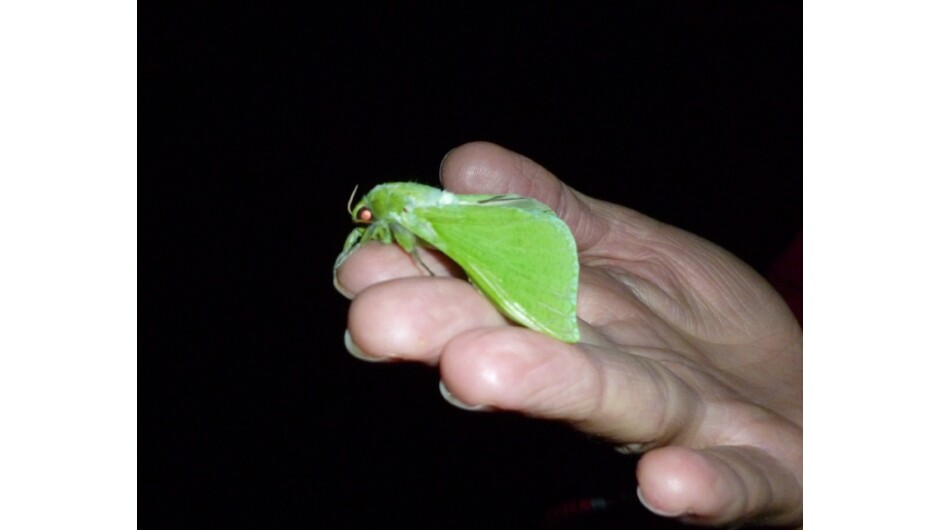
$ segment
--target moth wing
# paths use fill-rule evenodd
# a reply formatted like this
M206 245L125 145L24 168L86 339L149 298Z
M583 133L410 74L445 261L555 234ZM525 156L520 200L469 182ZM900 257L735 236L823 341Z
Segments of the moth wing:
M544 214L558 219L552 209L540 201L531 198L513 194L491 195L480 195L462 194L457 196L461 205L470 205L507 207L527 211L536 214Z
M417 235L443 252L461 266L476 286L505 314L519 323L567 342L576 342L579 337L576 313L578 278L578 266L576 245L568 227L545 205L535 200L512 196L505 202L493 198L507 196L481 196L490 198L488 203L471 202L414 209L415 216L426 222L414 228Z

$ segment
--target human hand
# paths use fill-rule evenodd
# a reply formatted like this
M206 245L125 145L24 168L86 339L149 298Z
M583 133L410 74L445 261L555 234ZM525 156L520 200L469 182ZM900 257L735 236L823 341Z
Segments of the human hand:
M509 410L540 418L564 421L587 433L607 438L623 452L643 452L637 468L640 500L654 512L696 524L715 525L756 523L799 526L802 518L802 330L782 299L762 277L724 250L700 238L622 207L581 195L530 160L491 144L471 143L453 150L441 165L443 187L457 193L496 194L509 192L541 199L570 225L578 245L581 266L578 303L582 342L570 345L510 323L474 287L459 278L459 269L438 253L421 249L422 261L436 272L428 277L407 253L395 245L367 244L351 255L337 271L337 287L352 299L348 322L348 347L357 356L373 360L412 360L438 365L446 398L467 408Z

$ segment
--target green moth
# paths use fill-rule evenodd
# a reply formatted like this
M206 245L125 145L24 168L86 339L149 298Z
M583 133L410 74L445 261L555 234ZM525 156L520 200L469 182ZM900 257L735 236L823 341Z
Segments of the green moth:
M363 197L350 212L357 226L347 238L342 252L336 260L334 271L363 243L374 240L387 244L396 243L412 255L424 269L430 271L417 256L417 245L430 246L442 252L463 268L471 282L491 300L502 313L518 323L566 342L577 342L579 338L576 310L579 266L575 241L567 225L546 205L534 199L515 195L460 195L417 183L388 183L377 186Z

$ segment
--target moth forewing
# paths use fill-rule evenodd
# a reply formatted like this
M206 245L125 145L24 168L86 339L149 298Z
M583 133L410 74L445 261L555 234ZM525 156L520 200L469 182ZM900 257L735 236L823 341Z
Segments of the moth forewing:
M433 234L418 233L419 237L437 239L431 242L463 268L471 280L504 314L524 325L568 342L576 342L578 338L576 311L578 264L575 243L566 225L552 213L540 210L462 204L443 207L416 209L416 216L429 221L434 230Z

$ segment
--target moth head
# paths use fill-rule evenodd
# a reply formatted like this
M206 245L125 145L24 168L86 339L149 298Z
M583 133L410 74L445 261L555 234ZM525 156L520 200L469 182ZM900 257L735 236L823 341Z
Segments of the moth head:
M366 198L365 197L356 204L355 208L352 207L352 203L359 185L356 184L347 204L347 209L352 217L354 222L358 224L370 224L374 218L374 214L366 202Z
M354 219L356 223L361 224L370 224L374 217L372 210L368 208L368 206L364 204L360 204L352 213Z

